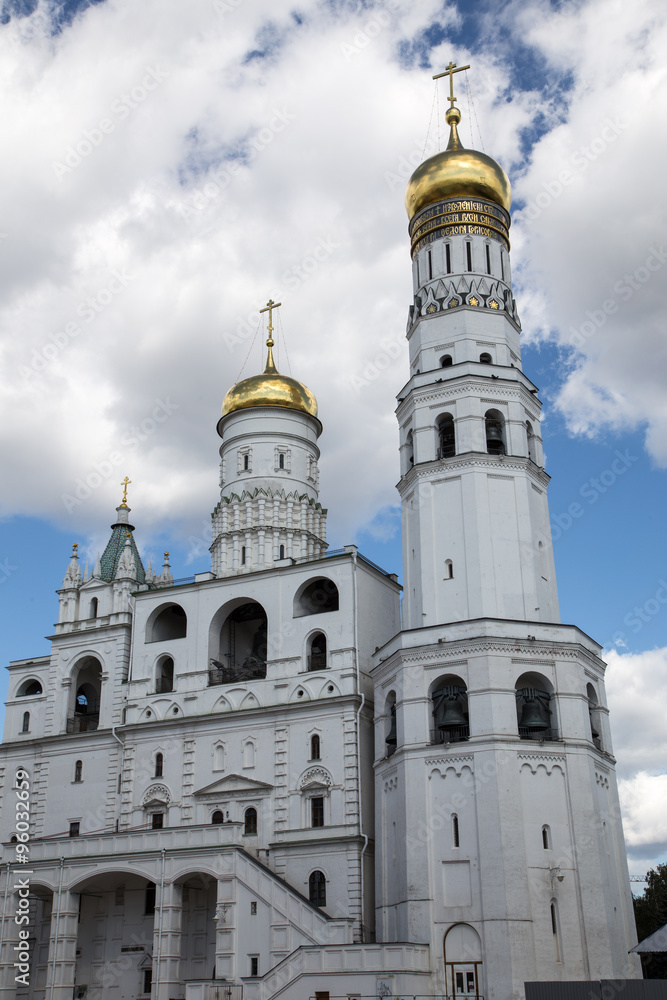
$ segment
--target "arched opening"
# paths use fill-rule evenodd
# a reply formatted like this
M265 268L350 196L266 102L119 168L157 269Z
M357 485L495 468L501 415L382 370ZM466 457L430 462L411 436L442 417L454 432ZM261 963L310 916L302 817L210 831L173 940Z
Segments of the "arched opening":
M317 733L311 736L310 745L310 760L321 760L321 744L320 737Z
M528 456L529 460L535 462L536 460L535 438L531 422L527 420L526 423L527 447Z
M169 604L157 612L154 617L152 614L147 626L146 642L151 642L172 640L186 637L187 627L187 617L183 608L176 604Z
M322 670L327 668L327 644L325 635L321 632L317 632L311 636L308 642L308 650L307 663L308 671L315 671Z
M597 695L595 689L591 683L587 683L587 690L588 709L591 737L591 739L597 749L603 750L601 734L602 730L601 727L599 707Z
M326 906L326 879L324 874L318 870L311 873L309 880L309 899L311 904L320 908Z
M213 812L211 819L211 823L215 825L224 823L224 815L221 810L217 810Z
M267 664L267 616L262 606L255 602L246 602L239 605L227 615L217 635L217 641L212 637L211 646L213 650L217 644L217 657L212 657L209 673L209 685L266 678Z
M446 675L437 680L432 686L431 695L433 726L431 733L431 743L450 743L468 740L469 735L468 699L466 686L461 678L454 675Z
M154 777L163 777L164 758L162 753L158 752L155 756L155 762Z
M414 437L413 432L411 429L406 436L406 451L407 461L406 474L414 465Z
M453 360L451 355L447 354L440 358L440 367L443 368L447 367L452 366Z
M479 357L480 363L485 364L491 364L493 363L491 354L487 352L482 352Z
M487 453L494 455L506 455L506 448L504 428L504 419L502 415L498 410L493 409L487 411L485 415L485 426Z
M73 779L76 784L82 782L83 765L81 760L77 760L75 763L74 773L74 777Z
M251 738L245 741L243 748L243 767L249 769L255 767L255 758L256 748L255 743Z
M331 612L339 610L339 593L336 584L328 578L320 577L310 581L301 587L295 596L293 608L293 616L298 617Z
M559 919L557 903L556 899L552 899L550 906L551 927L554 947L555 960L559 963L562 961L560 941L560 936Z
M459 848L460 844L459 823L459 819L457 814L452 814L452 846L455 848Z
M93 597L90 602L89 609L89 613L88 617L92 619L96 618L98 615L98 597Z
M542 842L544 850L551 850L551 833L549 825L544 825L542 828Z
M281 560L285 558L285 547L283 543L279 547L279 559L282 559Z
M253 836L257 835L257 811L254 807L250 807L245 810L244 817L244 836Z
M94 731L99 727L102 674L102 667L99 661L93 657L86 657L81 662L74 676L73 691L73 702L67 722L67 733L80 733Z
M28 733L30 730L30 712L24 712L23 715L21 733Z
M171 657L165 656L158 661L157 669L156 688L156 693L169 693L173 691L174 681L174 662Z
M16 693L16 697L28 697L40 695L43 693L41 682L35 679L30 679L23 682Z
M247 453L243 455L243 469L244 471L248 471L250 466L249 465L249 453L248 455Z
M436 457L439 459L444 459L452 457L456 454L454 420L452 414L446 413L439 416L436 421L437 441L437 450Z
M241 564L244 565L246 564L246 546L242 546L241 549Z
M524 674L517 680L515 692L517 711L518 732L521 739L528 740L558 740L558 735L552 703L552 689L548 680L540 674L530 672Z
M217 913L220 922L216 921L217 895L218 886L217 879L206 872L194 871L180 877L172 889L180 912L180 966L178 977L181 983L191 981L214 980L216 975L216 930L227 917L224 906ZM183 995L182 990L170 989L166 996ZM216 989L210 991L215 995ZM128 992L131 997L136 995Z
M444 569L445 570L444 575L445 580L453 579L454 575L453 568L453 563L451 559L446 559Z
M284 453L280 452L278 456L278 468L281 470L285 468L285 457Z
M482 992L482 961L481 942L477 931L468 924L455 924L446 933L444 941L444 952L446 979L446 992L450 997L459 996L478 997Z
M396 702L396 695L394 691L389 691L385 704L385 753L387 757L392 755L396 752L397 746L397 725Z

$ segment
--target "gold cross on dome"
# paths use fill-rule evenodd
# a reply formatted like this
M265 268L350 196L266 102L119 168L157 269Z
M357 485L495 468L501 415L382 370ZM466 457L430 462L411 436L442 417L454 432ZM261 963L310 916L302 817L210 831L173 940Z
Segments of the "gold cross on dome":
M120 506L127 507L127 487L132 481L126 476L124 480L120 484L124 489L122 501Z
M269 341L272 341L272 333L274 329L272 322L272 316L273 310L281 306L281 303L276 303L271 299L267 302L267 306L259 310L260 314L269 311L268 324L268 329ZM272 342L269 346L273 346Z
M450 94L448 98L450 103L450 107L454 107L454 103L458 100L454 97L453 86L453 74L459 72L469 69L470 65L458 67L451 61L444 72L433 76L434 81L446 76L449 76L450 84Z

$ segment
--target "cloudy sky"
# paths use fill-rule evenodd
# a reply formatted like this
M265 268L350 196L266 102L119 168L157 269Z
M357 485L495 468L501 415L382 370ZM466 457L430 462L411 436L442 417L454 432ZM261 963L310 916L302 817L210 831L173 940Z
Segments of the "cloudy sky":
M339 2L268 0L105 0L98 2L4 0L0 37L3 149L0 173L0 593L6 615L0 640L3 661L45 652L72 540L90 559L104 545L125 474L140 548L156 562L168 547L176 577L206 568L208 517L217 500L217 422L222 398L232 382L263 367L258 309L270 297L282 299L279 365L314 389L323 423L321 492L333 547L352 541L391 571L400 571L395 398L408 373L405 329L411 277L403 197L407 176L443 140L444 84L438 96L431 77L450 61L473 66L459 82L463 140L502 161L514 185L512 257L523 331L524 370L541 388L555 550L563 614L609 648L608 683L632 871L641 874L667 851L667 787L664 707L667 688L667 545L664 529L667 409L665 129L667 12L660 0L526 0Z

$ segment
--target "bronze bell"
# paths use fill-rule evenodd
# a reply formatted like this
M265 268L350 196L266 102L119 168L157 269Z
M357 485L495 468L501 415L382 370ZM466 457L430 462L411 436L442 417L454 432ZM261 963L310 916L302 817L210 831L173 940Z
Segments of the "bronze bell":
M519 721L519 727L529 729L546 729L549 725L549 721L546 712L545 706L535 698L527 697L522 707L521 717Z
M444 714L438 724L440 730L455 727L467 726L468 722L463 713L461 705L456 695L447 695Z
M396 706L392 704L390 711L390 729L385 741L387 745L393 746L397 745Z
M503 439L501 426L496 422L491 422L487 422L486 431L487 442L502 442Z

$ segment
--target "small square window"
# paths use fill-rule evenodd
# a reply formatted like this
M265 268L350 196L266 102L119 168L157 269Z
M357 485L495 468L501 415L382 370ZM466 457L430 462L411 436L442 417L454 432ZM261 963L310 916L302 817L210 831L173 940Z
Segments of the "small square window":
M251 901L250 906L250 911L251 915L256 915L257 913L257 902L255 901Z
M80 822L71 822L69 826L69 837L78 837L80 834Z

